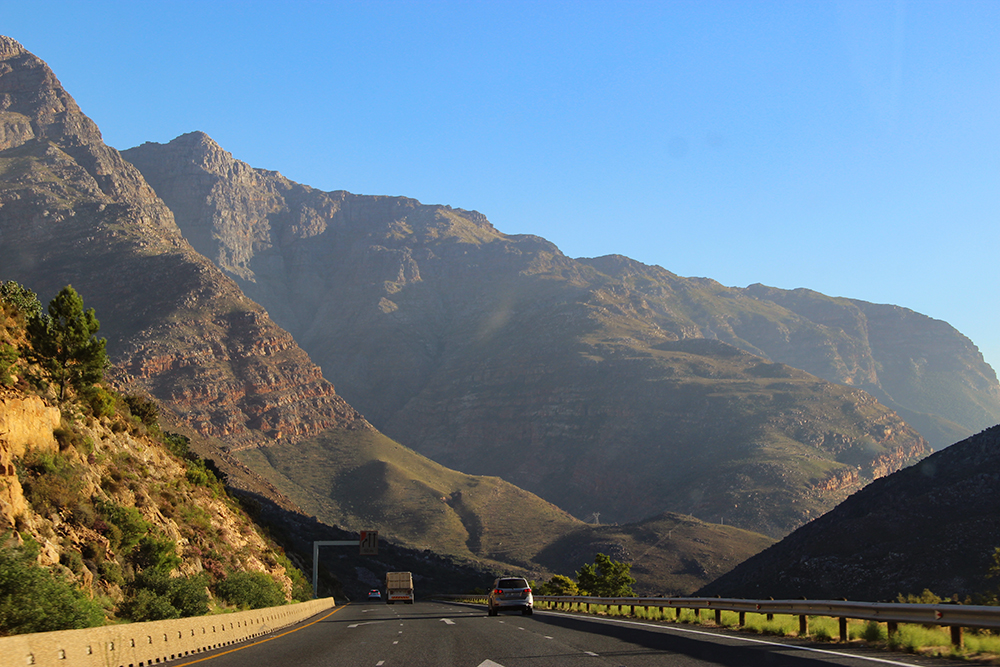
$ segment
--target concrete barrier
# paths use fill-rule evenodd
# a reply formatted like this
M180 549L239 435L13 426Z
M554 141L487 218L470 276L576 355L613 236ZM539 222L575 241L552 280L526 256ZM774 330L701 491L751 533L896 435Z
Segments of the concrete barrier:
M265 609L179 619L0 637L0 667L20 667L24 665L37 665L49 667L146 667L264 636L274 631L300 622L335 606L333 597Z

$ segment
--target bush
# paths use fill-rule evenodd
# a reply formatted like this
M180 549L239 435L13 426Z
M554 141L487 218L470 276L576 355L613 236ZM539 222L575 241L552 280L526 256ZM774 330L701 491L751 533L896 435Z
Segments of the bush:
M11 345L4 343L0 343L0 385L10 386L15 382L10 372L10 370L19 357L17 348Z
M104 613L99 604L91 600L71 582L36 563L38 546L29 540L22 546L15 545L9 533L0 539L0 635L7 635L92 627L104 623Z
M242 608L257 609L281 605L287 602L284 593L275 579L265 572L238 572L229 575L226 579L216 583L215 588L216 594L227 602Z
M98 418L103 417L112 417L115 413L115 406L116 402L115 395L104 388L95 384L94 386L83 388L81 392L85 400L90 407L93 415Z
M190 577L171 577L159 570L141 572L128 587L125 600L119 605L118 612L120 616L136 622L168 619L203 615L208 613L208 602L207 583L205 575L197 575Z
M131 414L139 419L148 429L154 433L159 431L159 409L157 404L152 400L142 396L134 395L129 395L124 397L124 401L128 407Z
M106 535L112 543L112 548L118 550L121 555L126 555L149 533L151 526L135 508L121 506L111 502L99 501L95 504L97 510L106 524L109 524ZM115 526L112 530L110 525Z
M176 543L168 538L160 538L150 535L145 535L139 541L134 553L131 557L133 563L144 572L152 570L168 574L181 565L182 559L176 554Z

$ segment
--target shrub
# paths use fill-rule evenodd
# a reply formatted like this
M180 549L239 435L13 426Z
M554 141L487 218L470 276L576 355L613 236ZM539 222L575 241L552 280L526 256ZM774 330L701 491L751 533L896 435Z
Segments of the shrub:
M91 409L92 413L95 417L112 417L115 413L115 406L116 402L115 395L99 385L95 385L90 387L85 387L82 391L83 397Z
M7 533L0 541L0 635L6 635L92 627L101 624L104 620L103 610L97 602L91 600L71 582L36 563L38 548L31 540L18 547Z
M131 557L133 563L142 571L153 570L168 574L182 564L182 559L176 554L176 543L168 538L160 538L147 534L140 539L134 552Z
M134 395L130 395L122 397L128 407L131 414L140 420L143 425L153 432L159 432L159 409L157 404L152 400L142 396Z
M98 501L95 506L101 517L109 527L106 535L112 543L112 547L124 555L130 553L143 537L148 534L151 527L149 523L143 519L138 510L132 507L126 507L107 501ZM116 530L111 530L112 524Z
M208 612L208 594L206 588L206 578L203 574L190 577L171 577L161 571L147 571L138 575L127 589L126 599L119 605L118 614L133 621L147 621L203 615Z
M263 572L237 572L231 574L225 579L216 583L215 590L216 594L227 602L242 608L257 609L281 605L286 602L285 595L276 580L268 574Z
M19 357L17 348L11 345L4 343L0 343L0 385L10 386L14 383L14 379L10 372L10 370Z

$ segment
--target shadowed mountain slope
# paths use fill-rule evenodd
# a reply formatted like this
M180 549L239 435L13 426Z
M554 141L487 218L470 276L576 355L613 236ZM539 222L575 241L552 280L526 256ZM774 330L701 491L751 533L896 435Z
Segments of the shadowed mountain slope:
M884 397L944 443L1000 420L1000 396L995 375L973 344L949 326L900 308L754 286L736 290L707 279L686 278L618 256L573 261L541 237L502 235L478 212L421 204L411 199L318 191L237 161L203 133L191 133L165 145L147 144L125 151L175 213L184 235L295 335L347 398L387 435L454 469L503 477L585 519L597 511L610 521L636 521L668 509L780 536L825 511L867 482L928 454L924 438L871 394ZM943 387L952 390L948 400L934 397Z
M804 596L813 599L892 600L899 594L918 594L926 588L942 596L957 594L962 597L996 589L996 582L986 580L995 547L1000 546L1000 495L1000 425L971 437L866 487L825 515L809 523L699 591L699 595L714 596L796 598Z

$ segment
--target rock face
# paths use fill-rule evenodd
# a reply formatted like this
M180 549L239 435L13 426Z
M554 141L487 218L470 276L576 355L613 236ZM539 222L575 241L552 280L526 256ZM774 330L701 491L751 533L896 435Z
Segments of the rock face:
M1000 483L1000 426L988 429L866 487L822 517L816 519L702 589L698 595L753 598L764 594L778 598L893 600L900 594L918 594L926 588L942 596L979 594L996 588L996 582L986 580L995 547L1000 546L1000 497L995 493Z
M99 314L112 357L122 370L116 377L121 387L149 391L202 435L223 438L234 449L296 439L333 427L370 429L370 425L336 393L297 343L211 263L192 249L175 225L173 216L136 169L103 143L98 129L79 109L46 65L8 37L0 37L0 249L4 256L0 279L13 279L33 289L45 301L70 283Z
M499 475L587 520L595 511L608 521L636 521L668 509L779 536L826 510L869 481L915 461L930 451L924 439L874 395L915 418L944 445L1000 419L1000 390L993 372L968 340L952 328L909 311L799 291L727 288L711 280L686 278L618 256L573 261L543 238L500 234L481 213L421 204L411 199L319 191L237 161L203 133L191 133L164 145L146 144L123 152L173 210L184 235L287 328L341 390L380 430L442 463L469 473ZM948 401L933 398L941 383L956 389ZM923 372L903 374L909 359ZM905 344L892 345L900 331L908 331Z

